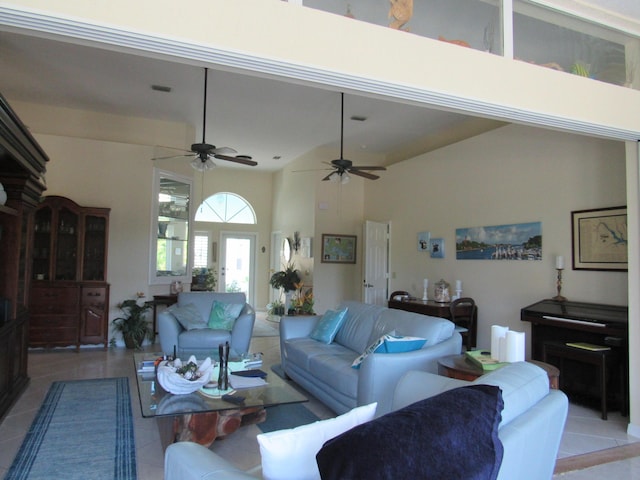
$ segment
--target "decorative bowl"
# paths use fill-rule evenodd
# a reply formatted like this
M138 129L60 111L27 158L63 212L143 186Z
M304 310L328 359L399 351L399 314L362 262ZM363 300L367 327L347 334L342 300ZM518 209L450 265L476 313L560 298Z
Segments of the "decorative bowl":
M199 366L194 356L191 356L184 366L181 360L177 359L172 362L163 362L158 366L157 379L161 386L167 391L173 394L189 394L195 392L210 381L213 368L212 360L208 356Z

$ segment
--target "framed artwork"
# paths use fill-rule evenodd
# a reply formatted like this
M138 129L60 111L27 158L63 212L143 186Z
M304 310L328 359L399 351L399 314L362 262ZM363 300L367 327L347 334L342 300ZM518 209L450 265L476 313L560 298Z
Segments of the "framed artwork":
M357 237L352 235L322 234L321 263L331 263L354 264L356 263L356 247Z
M572 269L577 270L628 271L627 234L627 210L626 206L607 208L575 211L571 212L572 224Z
M512 224L493 226L486 226L456 229L456 259L461 260L515 260L538 261L542 260L542 226L541 222Z
M430 240L430 254L431 258L445 258L445 249L444 238L435 238Z
M430 247L430 232L418 232L417 237L417 250L420 252L428 252Z

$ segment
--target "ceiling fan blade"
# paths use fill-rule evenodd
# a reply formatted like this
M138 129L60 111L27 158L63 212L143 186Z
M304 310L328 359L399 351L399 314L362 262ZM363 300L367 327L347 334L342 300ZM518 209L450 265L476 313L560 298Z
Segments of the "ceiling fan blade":
M332 175L334 175L335 171L322 178L322 181L327 181L331 180Z
M191 154L184 154L182 155L177 155L161 157L156 157L151 159L152 161L161 160L171 159L178 158L187 157L191 157L195 155Z
M386 171L386 167L376 166L353 166L349 168L349 171L359 170L360 171L364 170L373 171Z
M257 166L258 164L256 161L252 160L250 156L242 155L234 156L230 156L218 154L214 154L213 156L218 159L229 161L250 166Z
M375 179L381 178L379 176L365 172L351 169L348 173L355 175L372 180L377 180Z
M238 153L236 150L230 147L217 147L212 149L209 153L213 154L228 155L237 155Z

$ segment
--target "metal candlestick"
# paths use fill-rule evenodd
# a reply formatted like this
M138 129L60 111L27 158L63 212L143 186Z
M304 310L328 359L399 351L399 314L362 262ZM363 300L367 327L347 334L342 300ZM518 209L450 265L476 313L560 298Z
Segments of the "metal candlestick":
M562 283L562 268L556 268L557 272L557 281L556 279L557 295L551 299L555 301L563 302L567 300L566 297L565 297L561 295Z

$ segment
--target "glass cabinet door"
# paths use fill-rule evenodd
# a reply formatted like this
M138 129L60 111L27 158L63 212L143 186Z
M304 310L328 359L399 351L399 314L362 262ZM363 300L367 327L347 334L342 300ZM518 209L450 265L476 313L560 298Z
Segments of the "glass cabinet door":
M52 209L48 207L39 209L35 214L34 219L34 234L32 260L32 272L34 280L50 280L49 276L51 256L51 237L52 215Z
M66 208L61 208L58 212L58 221L56 241L56 249L55 280L76 280L77 268L78 236L78 214Z
M161 284L176 281L188 281L191 276L189 262L190 218L190 202L192 183L191 179L156 169L154 183L155 188L154 199L154 221L152 226L151 259L150 283Z
M89 281L106 281L105 271L107 244L107 217L95 215L86 215L85 218L82 280Z

